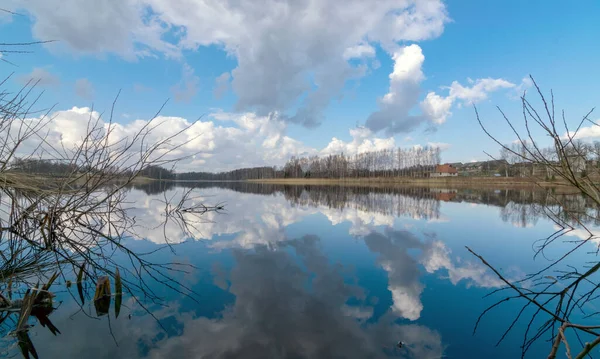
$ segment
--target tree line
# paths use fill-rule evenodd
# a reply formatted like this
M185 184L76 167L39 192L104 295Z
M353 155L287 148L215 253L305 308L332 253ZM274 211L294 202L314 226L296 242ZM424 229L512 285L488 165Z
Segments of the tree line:
M63 177L73 175L78 173L97 174L110 174L125 177L131 176L133 173L131 170L119 171L110 167L101 169L90 166L83 166L69 161L53 159L31 158L16 158L11 162L10 170L23 173L46 176ZM172 180L176 179L176 175L173 171L158 165L148 165L139 171L138 175L156 179Z
M441 162L441 150L437 147L426 146L405 149L399 148L365 152L353 155L347 155L343 153L334 155L302 157L293 156L282 166L244 168L226 172L215 173L205 172L194 172L178 173L174 175L177 180L238 180L288 178L362 178L407 176L412 177L424 177L434 170L435 166Z

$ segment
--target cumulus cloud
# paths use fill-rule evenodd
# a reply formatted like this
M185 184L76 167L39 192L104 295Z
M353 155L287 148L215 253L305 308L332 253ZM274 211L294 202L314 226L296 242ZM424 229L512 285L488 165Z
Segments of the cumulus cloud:
M565 133L562 138L566 139L571 138L579 140L592 140L600 138L600 125L597 124L600 123L600 120L594 122L593 126L587 126L579 128L578 132L573 131L569 133Z
M425 58L420 47L415 44L396 50L393 55L394 65L393 72L389 75L390 81L388 93L383 96L379 101L379 105L380 109L370 115L366 122L366 127L375 132L383 130L391 134L410 131L424 121L424 117L408 114L411 110L418 102L420 90L420 84L425 77L421 68Z
M389 134L393 134L411 131L422 124L441 125L451 116L451 109L456 103L459 108L465 104L471 104L487 99L489 93L503 89L516 88L516 85L503 79L486 78L474 80L468 79L469 85L465 87L455 80L450 86L442 88L450 91L446 97L430 91L420 103L419 103L421 83L425 78L422 68L425 58L420 47L415 44L396 49L392 56L394 63L393 71L389 75L390 80L388 92L379 101L379 110L371 114L366 121L366 126L374 132L383 131ZM414 114L415 108L420 108L421 114Z
M122 145L127 138L130 142L144 127L149 121L139 119L125 124L106 122L102 120L101 114L86 107L74 107L68 110L58 111L41 118L28 118L24 120L29 128L44 127L40 132L45 136L45 141L40 146L41 138L37 136L30 136L18 149L19 155L32 155L31 151L37 149L35 155L69 157L69 152L81 144L89 131L90 119L93 125L105 134L110 133L107 142L109 146L118 144ZM165 151L176 146L181 147L167 155L164 159L173 159L185 157L197 153L209 153L215 149L216 143L216 137L224 138L223 131L228 132L229 128L218 128L210 121L192 123L180 117L159 116L153 120L154 129L145 136L144 143L149 144L154 144L173 136L172 140L158 151ZM132 148L132 161L137 157L137 152ZM20 126L20 121L13 121L12 126ZM193 165L193 161L189 160L183 165Z
M429 92L420 104L420 107L424 115L432 122L436 124L443 124L451 114L451 109L453 105L457 103L459 107L479 102L488 98L489 93L504 89L508 89L517 87L515 84L503 79L485 78L476 80L468 79L469 85L464 86L455 80L450 86L442 88L449 91L448 96L443 96L439 95L434 92Z
M182 71L182 77L178 84L171 87L171 91L173 94L176 101L181 102L190 102L197 93L199 88L199 84L200 80L198 76L196 76L192 67L184 63Z
M91 82L86 78L80 78L82 79L77 79L75 83L75 91L76 95L84 99L89 100L93 99L94 95L94 88Z
M33 0L27 2L26 9L34 18L33 35L40 39L61 39L61 44L77 52L91 53L110 52L129 58L159 54L175 57L180 55L182 50L194 50L202 46L217 46L237 59L237 66L232 72L232 87L238 98L236 111L256 110L260 116L273 112L285 113L286 120L310 126L317 125L322 119L322 113L333 97L339 95L347 80L362 76L366 73L365 65L352 65L350 59L372 55L374 45L393 55L400 42L426 40L442 35L445 23L449 20L444 3L440 0L419 1L415 0L366 2L361 0L339 1L292 1L266 0L260 3L243 1L218 2L207 0L183 0L176 2L161 0L121 1L116 5L108 2L84 1ZM86 21L79 20L88 17L90 13L97 14Z
M324 155L342 153L351 154L395 148L396 144L393 137L381 138L374 135L369 129L360 127L349 130L353 140L347 142L334 138L321 150L309 146L287 135L287 123L274 114L267 116L259 116L253 113L234 113L217 111L208 115L199 121L193 122L181 117L160 115L154 120L156 125L147 141L158 141L188 128L170 142L173 147L188 142L171 154L171 158L189 157L178 163L178 171L206 171L213 172L226 171L246 167L282 165L292 156ZM74 107L67 110L57 111L45 119L44 130L48 132L48 143L59 143L69 150L79 144L84 137L90 117L97 118L101 114L86 107ZM147 123L146 119L128 118L128 122L112 123L111 143L116 143L119 139L130 138ZM39 145L39 139L32 137L19 149L24 156ZM27 123L32 126L42 120L38 118L27 118ZM101 121L98 125L108 131L108 123Z
M450 110L454 100L450 97L443 97L438 95L433 92L429 92L421 103L420 107L424 115L428 118L430 118L433 123L437 124L441 124L445 123L448 117L452 114Z
M512 88L516 85L503 79L484 78L486 79L469 80L469 83L473 86L464 86L456 81L453 82L449 88L449 97L465 101L463 103L469 104L481 101L487 99L488 93L496 91L500 89Z
M320 155L338 154L343 153L350 155L371 151L375 151L387 149L391 149L395 147L395 141L393 137L381 138L376 137L368 128L362 127L349 129L349 131L353 141L346 142L335 137L333 137L327 146L320 151Z
M35 67L30 73L22 75L18 77L18 82L22 85L29 83L44 87L55 86L60 84L60 79L55 75L43 68Z

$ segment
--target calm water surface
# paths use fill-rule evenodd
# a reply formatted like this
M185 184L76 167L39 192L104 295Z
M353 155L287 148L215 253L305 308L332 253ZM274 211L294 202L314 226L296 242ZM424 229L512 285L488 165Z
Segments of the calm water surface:
M176 275L180 282L197 292L196 301L158 284L152 286L168 306L147 305L160 324L129 299L119 319L103 317L99 320L82 315L67 293L58 294L63 303L50 317L63 334L55 337L46 329L36 325L30 336L42 358L366 358L394 357L415 358L519 358L525 322L519 323L498 347L496 343L523 304L508 302L484 318L473 336L473 328L479 314L501 296L482 298L503 283L466 250L467 245L496 266L507 278L517 279L548 263L544 258L532 259L534 241L552 234L556 227L539 212L547 194L523 190L496 190L372 189L345 187L300 187L234 183L198 184L199 201L210 204L225 203L225 213L209 213L187 231L174 222L155 228L162 221L164 208L160 201L182 191L171 184L155 184L130 190L131 210L141 226L137 234L145 240L128 240L127 244L138 251L152 251L165 243L165 233L174 247L154 254L156 261L174 261L196 265L194 272ZM529 352L531 358L547 357L549 344L542 341ZM572 202L585 208L583 200L573 197ZM407 343L402 349L394 346L399 340ZM118 344L111 337L109 325Z

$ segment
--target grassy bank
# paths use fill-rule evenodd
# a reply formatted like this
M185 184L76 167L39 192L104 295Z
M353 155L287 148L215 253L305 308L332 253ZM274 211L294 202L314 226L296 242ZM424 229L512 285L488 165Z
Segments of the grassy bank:
M138 184L142 185L143 184L147 184L158 180L148 177L142 176L138 176L133 179L132 184Z
M320 179L303 178L269 179L247 180L250 182L279 184L300 185L346 185L383 186L406 185L445 187L453 188L466 187L497 186L508 187L508 186L525 187L535 186L552 187L564 185L559 181L546 181L540 180L536 182L529 178L507 177L451 177L421 178L400 177L396 178L360 178L330 179L318 178Z

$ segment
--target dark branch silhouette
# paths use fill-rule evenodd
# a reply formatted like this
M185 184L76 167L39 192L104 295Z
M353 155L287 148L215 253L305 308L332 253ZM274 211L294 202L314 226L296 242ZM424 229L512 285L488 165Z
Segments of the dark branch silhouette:
M589 312L598 297L600 285L596 274L600 268L600 263L597 258L598 246L594 241L599 238L586 226L591 222L598 223L598 211L581 210L563 197L552 195L554 205L545 205L539 210L559 228L545 239L534 242L535 256L541 255L548 263L540 270L518 281L507 280L492 264L470 248L467 249L491 269L507 286L490 294L503 293L508 289L515 294L501 299L484 311L478 320L475 329L480 325L481 317L507 300L520 300L525 304L500 339L500 343L528 308L536 309L529 318L523 340L522 351L523 358L533 343L546 337L552 344L548 358L555 358L562 346L568 358L583 358L589 355L592 349L600 343L600 326L593 324L598 312ZM500 146L503 157L510 157L512 162L531 170L528 175L538 181L534 174L537 169L562 180L562 185L581 193L582 201L593 203L596 208L600 205L600 172L598 165L600 144L591 145L580 140L580 134L584 125L599 126L589 118L592 111L585 114L573 127L568 124L564 110L557 119L553 92L549 101L531 76L533 84L543 107L539 112L524 94L521 98L524 131L517 130L517 125L499 108L500 114L517 138L517 144L511 146L503 144L487 130L475 108L476 117L484 132ZM544 251L568 234L576 230L584 234L580 240L562 240L570 246L558 258L548 259ZM552 146L544 149L534 138L534 128L551 139ZM590 262L573 264L566 261L577 251L590 256ZM570 332L577 338L577 345L571 342ZM592 245L596 246L596 251L589 251ZM540 320L543 324L534 328Z

